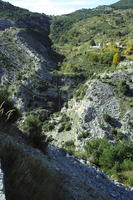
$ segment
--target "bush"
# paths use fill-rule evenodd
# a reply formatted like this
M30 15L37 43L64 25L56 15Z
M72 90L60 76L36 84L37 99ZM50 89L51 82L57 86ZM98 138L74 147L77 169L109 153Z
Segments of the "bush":
M65 127L65 125L66 124L62 123L58 130L59 133L63 131L64 131Z
M113 60L112 64L116 66L117 66L120 61L121 55L120 57L120 52L119 54L118 52L114 54L113 59Z
M132 55L133 53L133 41L131 40L128 45L127 48L124 53L127 55Z
M111 121L111 119L110 114L109 116L106 112L104 115L103 113L103 118L105 122L110 123Z
M65 146L74 146L74 141L72 140L67 141L65 142Z
M68 131L72 130L71 129L71 125L70 121L68 122L66 122L65 126L65 130Z
M124 140L115 144L110 143L110 142L105 139L94 139L86 143L85 148L86 153L89 160L96 165L107 172L112 173L116 172L115 173L126 170L133 170L133 142Z
M116 89L119 94L121 94L126 95L129 91L130 90L129 85L128 86L125 80L122 80L118 82L117 85L117 89Z
M76 99L77 100L82 100L84 97L86 93L88 86L84 84L80 84L76 87L78 88L75 88L74 92L73 90L73 95Z
M78 139L87 138L90 134L90 133L86 131L87 132L82 132L78 137Z
M70 119L67 115L63 113L61 117L61 118L58 123L60 124L60 126L58 130L58 132L61 132L65 130L66 131L70 131L71 129L71 123Z
M117 136L118 133L117 130L118 129L112 128L110 132L112 134L110 135Z
M109 145L106 144L108 144L107 140L103 139L93 139L89 141L88 141L85 146L86 147L84 147L88 158L90 162L98 166L99 166L99 159L102 154L104 149Z
M124 139L125 137L125 135L121 132L117 132L116 139L119 141Z
M121 165L121 169L124 171L132 170L133 168L133 161L126 159L128 160L124 160Z
M91 47L92 46L96 46L96 44L93 38L90 42Z
M74 141L70 140L71 141L66 141L63 146L69 153L74 155L75 152L75 148Z
M43 124L42 128L43 132L49 132L53 130L55 126L53 125L55 124L48 121L45 121Z
M27 117L24 122L22 126L22 129L26 134L28 140L34 147L39 148L42 150L44 150L47 145L51 140L52 139L46 136L46 135L42 133L42 123L39 119L38 117L30 115L30 116Z

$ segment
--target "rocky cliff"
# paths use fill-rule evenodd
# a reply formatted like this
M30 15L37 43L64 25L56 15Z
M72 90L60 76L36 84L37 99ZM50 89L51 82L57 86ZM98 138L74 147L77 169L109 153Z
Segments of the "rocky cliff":
M82 148L87 140L93 138L101 138L105 137L111 140L120 139L119 135L124 138L128 138L132 139L133 133L132 125L133 121L132 122L133 116L133 110L132 108L133 104L132 100L133 96L133 70L130 64L127 70L121 63L114 72L106 72L99 75L95 78L86 82L84 88L81 88L80 93L84 93L81 100L78 100L76 96L68 102L68 107L62 109L60 117L55 116L51 119L51 123L57 124L53 130L50 134L56 139L54 143L60 146L64 143L68 141L73 140L78 148ZM61 132L60 130L60 123L57 122L61 120L61 115L67 115L71 124L71 128L67 132L64 128Z

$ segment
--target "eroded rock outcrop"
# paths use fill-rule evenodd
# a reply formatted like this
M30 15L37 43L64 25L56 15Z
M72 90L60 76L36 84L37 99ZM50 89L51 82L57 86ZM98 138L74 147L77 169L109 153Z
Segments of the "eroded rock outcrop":
M75 98L71 99L68 103L68 107L62 109L61 114L66 114L69 118L71 123L71 127L70 131L59 131L58 118L55 116L52 120L51 118L51 123L55 122L57 124L50 134L55 138L54 144L61 146L64 142L72 140L74 141L76 146L82 150L85 142L89 139L94 138L101 138L106 137L111 140L120 139L119 137L124 138L128 138L132 139L133 133L133 128L132 130L133 124L133 69L131 65L126 69L117 67L119 68L115 72L111 73L106 72L98 76L94 79L86 82L85 85L86 90L82 100L78 100Z

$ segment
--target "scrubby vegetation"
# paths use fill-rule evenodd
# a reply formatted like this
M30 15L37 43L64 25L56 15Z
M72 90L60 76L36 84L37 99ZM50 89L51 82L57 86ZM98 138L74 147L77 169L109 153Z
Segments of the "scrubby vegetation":
M89 138L87 137L91 134L87 131L83 131L82 133L78 135L78 139L87 138Z
M125 80L122 80L118 82L117 85L116 90L119 94L126 95L127 95L130 89L129 85L127 84Z
M130 175L133 171L133 142L127 140L122 140L115 144L111 143L106 139L92 139L85 145L85 149L87 157L91 163L96 166L97 166L104 171L116 178L121 182L129 186L133 186L133 180L131 176L130 178Z
M124 1L126 0L122 0L114 4L112 4L112 7L116 9L129 9L133 8L133 5L132 0L128 0Z
M73 92L73 97L77 100L82 100L84 97L86 93L87 87L88 89L87 85L86 85L82 83L83 84L79 84L75 89Z
M0 17L2 18L9 19L17 21L23 21L23 22L28 19L32 17L33 18L37 18L39 19L40 17L40 20L43 20L43 16L47 17L46 16L46 15L43 14L42 16L42 14L29 12L28 10L17 7L14 6L9 3L5 2L4 2L0 0Z
M9 124L9 125L17 121L20 116L20 114L18 110L14 105L12 99L10 98L10 94L8 90L4 89L0 89L0 126L3 127L4 127L4 126Z
M24 121L24 122L21 128L24 132L26 137L27 137L28 140L33 146L38 148L44 151L45 149L45 148L52 139L51 137L47 137L42 131L42 123L37 116L29 115Z
M132 48L133 50L132 41L132 30L133 26L132 21L133 14L131 10L124 10L118 11L112 8L118 4L114 4L110 7L102 6L92 10L90 9L83 9L67 15L59 16L53 18L51 28L51 37L53 41L53 46L56 51L65 57L59 65L59 70L61 74L70 75L74 74L75 76L83 75L84 79L88 79L106 70L111 70L111 66L117 67L118 64L125 59L132 59ZM127 7L127 5L132 4L132 2L125 2L125 0L118 2L119 5L123 7L123 5Z
M109 114L105 113L104 112L103 117L104 121L108 123L112 122L111 121L111 116Z

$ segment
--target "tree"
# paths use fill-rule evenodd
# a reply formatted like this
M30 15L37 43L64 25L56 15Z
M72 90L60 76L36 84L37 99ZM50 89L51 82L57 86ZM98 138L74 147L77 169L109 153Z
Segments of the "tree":
M22 128L22 129L26 134L29 141L33 146L42 150L45 150L45 148L47 145L51 140L51 138L46 136L43 132L42 134L42 123L39 119L38 117L31 115L29 115L24 121L24 122L21 128Z
M116 53L115 53L113 57L113 62L111 63L115 66L117 66L120 61L120 57L121 57L119 52L118 52Z
M92 46L96 46L96 44L93 38L90 42L91 47Z

